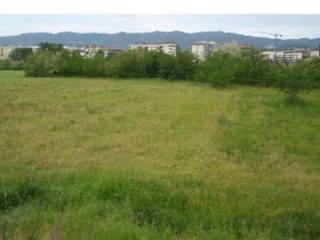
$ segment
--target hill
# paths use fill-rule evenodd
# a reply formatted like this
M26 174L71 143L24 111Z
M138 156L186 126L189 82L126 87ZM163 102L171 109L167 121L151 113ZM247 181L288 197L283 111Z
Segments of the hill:
M211 32L207 32L187 33L178 31L170 32L164 32L154 31L156 32L138 33L129 33L123 32L111 34L97 33L86 33L62 32L54 34L52 33L28 33L12 36L6 36L0 37L0 44L22 44L31 45L38 44L45 41L65 44L66 45L77 44L84 45L93 43L97 44L120 47L127 50L129 44L139 42L147 42L152 43L157 42L174 41L180 44L184 48L189 49L192 43L201 40L211 40L221 44L226 42L235 41L242 44L252 45L256 47L261 48L272 46L274 42L274 40L270 38L265 38L249 36L239 34L222 32L221 31ZM279 46L305 46L315 48L319 47L320 38L314 39L308 39L305 38L301 39L297 39L279 40Z

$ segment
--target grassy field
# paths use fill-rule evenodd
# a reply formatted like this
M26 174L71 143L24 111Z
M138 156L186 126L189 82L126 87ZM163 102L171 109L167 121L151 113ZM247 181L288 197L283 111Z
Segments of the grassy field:
M0 72L0 239L320 239L320 92L316 91L303 96L299 102L288 104L283 101L283 95L276 90L264 88L236 87L225 89L215 89L207 85L184 82L171 82L160 80L127 80L72 78L51 78L45 79L25 78L22 72Z

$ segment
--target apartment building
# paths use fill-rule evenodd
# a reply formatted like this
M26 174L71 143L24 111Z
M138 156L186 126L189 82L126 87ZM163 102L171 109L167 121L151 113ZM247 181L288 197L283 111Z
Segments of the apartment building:
M309 49L295 49L293 50L271 51L264 51L263 54L268 60L282 62L291 63L303 60L311 57L315 57L319 56L319 50L317 54L316 51Z
M201 60L204 60L209 56L218 48L218 44L212 41L198 41L192 45L192 53L196 56Z
M130 44L129 46L129 50L140 49L146 51L162 51L167 54L171 55L176 56L178 51L179 46L177 43L171 42L167 42L169 43L154 43L150 44L142 43Z

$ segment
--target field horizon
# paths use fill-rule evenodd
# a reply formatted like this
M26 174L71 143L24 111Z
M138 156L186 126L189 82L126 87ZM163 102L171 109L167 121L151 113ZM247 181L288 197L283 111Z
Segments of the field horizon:
M20 71L0 71L0 239L320 239L320 99L319 90L303 95L300 100L290 104L285 102L283 93L271 88L234 86L226 88L213 88L206 84L182 81L167 81L160 79L112 79L76 77L37 78L25 77Z

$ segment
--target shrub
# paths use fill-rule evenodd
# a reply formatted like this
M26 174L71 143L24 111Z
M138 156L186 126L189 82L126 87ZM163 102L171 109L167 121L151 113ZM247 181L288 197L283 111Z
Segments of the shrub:
M144 71L141 56L143 54L138 51L133 50L129 50L131 51L123 52L115 56L112 61L112 76L120 78L136 78L143 77L144 75Z
M107 59L102 55L98 54L97 54L92 58L84 59L82 71L83 71L82 74L86 76L93 77L110 77L112 76L111 61Z
M216 86L227 86L235 81L235 73L237 62L237 57L230 53L219 50L212 55L206 60L204 62L200 63L199 68L196 75L196 79L203 82L208 82Z
M59 52L63 50L63 45L61 44L52 43L48 42L43 42L39 44L40 50L43 51L49 51L55 53Z
M286 94L286 99L291 102L296 99L299 94L305 93L315 88L315 81L317 77L313 62L307 61L302 61L294 64L289 65L283 68L282 72L280 74L280 78L276 85L278 88Z
M26 76L43 77L58 75L58 59L55 53L48 51L43 51L36 54L34 54L28 57L26 62L24 66L24 68Z
M260 51L254 48L249 48L247 49L243 49L240 53L236 66L235 71L235 82L242 85L261 86L271 86L274 79L272 75L272 63L264 59Z
M196 69L196 60L193 54L186 52L179 52L177 55L176 59L175 57L175 69L172 78L177 79L192 79L195 73Z
M22 70L23 68L24 63L21 61L16 61L9 58L8 59L0 60L0 70Z
M57 74L63 76L79 76L83 75L83 65L85 60L80 54L78 51L73 51L63 50L57 54L57 70L58 68Z
M9 58L15 61L25 61L27 57L31 55L32 53L32 49L30 48L17 48L13 50L12 50L9 55Z

